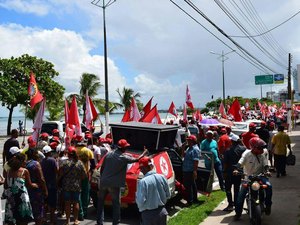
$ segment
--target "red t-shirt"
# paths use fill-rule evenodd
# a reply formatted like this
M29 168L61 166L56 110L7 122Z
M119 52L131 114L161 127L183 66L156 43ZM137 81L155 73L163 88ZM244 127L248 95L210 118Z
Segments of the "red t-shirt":
M249 140L254 137L259 137L258 135L254 133L249 131L250 132L243 133L242 136L242 140L247 149L250 149Z
M226 134L222 134L224 135L220 136L218 143L218 148L219 154L222 154L222 156L229 147L230 149L231 144L232 144L230 139L228 135Z

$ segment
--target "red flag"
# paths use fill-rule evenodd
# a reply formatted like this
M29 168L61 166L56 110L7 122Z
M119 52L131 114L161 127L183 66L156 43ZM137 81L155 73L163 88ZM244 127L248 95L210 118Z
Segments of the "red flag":
M93 103L92 99L89 97L89 100L92 114L93 118L93 122L94 121L98 118L98 113L96 109L94 104Z
M235 118L233 119L237 122L241 122L242 121L241 110L240 104L238 100L239 99L235 99L230 108L228 111L228 114L230 114Z
M187 84L186 93L186 103L189 108L194 109L194 108L191 97L190 92Z
M257 103L257 104L259 108L260 111L261 106L262 106L259 100Z
M85 124L88 129L91 129L92 121L93 121L93 117L91 108L90 99L88 95L88 91L86 91L86 96L85 100L86 98L85 106L86 104L85 115Z
M201 121L202 120L202 116L200 111L198 108L197 110L193 115L194 119L197 121Z
M134 98L132 98L130 109L130 121L139 121L141 117L141 116L136 103Z
M148 114L143 120L142 122L146 122L154 124L162 124L162 122L158 113L157 109L157 105L155 105Z
M39 133L40 133L43 121L44 113L46 105L46 100L45 97L41 103L39 110L36 115L35 118L34 123L32 129L34 130L32 135L33 141L37 142L38 141Z
M177 118L178 115L177 112L176 108L173 102L174 101L172 101L170 106L168 112L169 113L173 115Z
M151 98L144 107L143 110L143 115L141 119L139 120L142 121L144 119L151 110L151 106L153 97L151 97Z
M71 144L71 140L74 133L74 130L70 128L68 120L69 116L69 105L67 100L65 98L64 118L65 116L65 141L66 147L70 145Z
M80 121L79 116L78 109L77 105L76 98L74 95L73 97L70 108L69 113L68 119L68 123L70 127L75 129L75 134L81 136L82 134Z
M127 109L124 114L122 119L121 122L126 122L130 121L130 109Z
M186 103L185 105L184 103L183 110L183 120L186 122L188 122L187 115Z
M65 124L68 124L69 108L69 105L67 100L65 98L65 106L64 110Z
M39 91L37 85L33 72L31 72L30 75L30 79L28 89L28 93L30 97L30 104L31 108L35 108L33 107L38 103L43 100L43 96L42 95Z
M225 109L222 100L219 107L219 111L221 115L221 117L227 119L227 117Z

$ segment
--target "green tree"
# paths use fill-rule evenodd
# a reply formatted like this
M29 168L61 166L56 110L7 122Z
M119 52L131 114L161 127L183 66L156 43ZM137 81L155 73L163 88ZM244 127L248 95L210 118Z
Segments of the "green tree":
M52 102L57 102L62 99L64 91L64 87L59 84L52 79L59 75L57 71L55 71L53 64L40 58L39 58L25 54L21 56L16 58L12 57L8 59L4 58L0 58L0 97L2 105L6 107L9 111L7 127L7 135L9 135L11 129L11 125L14 108L19 105L24 107L28 106L29 102L29 96L27 91L29 82L30 72L31 71L35 73L36 81L38 85L38 89L47 100L48 104ZM30 107L28 107L28 112L26 115L33 119L36 111L38 110L38 105L31 111Z
M120 106L124 108L124 110L127 110L130 106L132 97L134 97L139 108L141 110L143 106L138 98L141 97L140 93L134 93L134 90L130 88L125 88L124 86L122 90L119 89L119 88L116 90L119 96L120 100Z
M83 73L80 78L80 82L79 80L80 86L80 90L78 98L78 104L82 106L83 114L84 116L85 114L86 107L85 102L85 97L87 91L89 96L90 97L92 98L96 96L98 91L102 85L100 82L100 81L99 77L94 74L87 73ZM85 121L85 117L83 117L83 124Z

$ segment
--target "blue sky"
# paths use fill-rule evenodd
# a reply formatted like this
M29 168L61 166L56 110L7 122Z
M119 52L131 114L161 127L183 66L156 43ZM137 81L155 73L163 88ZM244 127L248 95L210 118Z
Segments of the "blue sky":
M182 106L185 100L185 86L189 85L193 102L198 107L204 107L206 102L211 100L212 94L216 98L222 96L221 62L210 51L219 53L232 51L181 11L169 0L118 0L106 10L109 82L109 98L113 101L118 101L117 88L129 87L142 94L142 102L146 103L150 97L154 96L153 103L158 103L158 109L167 109L173 100L177 107ZM87 0L0 0L0 58L17 57L25 53L39 57L52 62L60 75L57 80L66 88L66 94L78 91L80 75L84 72L95 73L100 77L100 81L104 84L103 65L103 44L102 9L94 6ZM258 69L244 60L235 53L231 53L225 63L225 72L226 96L260 97L260 87L254 85L254 76L264 74L269 71L263 71ZM286 51L279 50L280 56L260 38L256 38L271 54L283 64L287 66L287 53L291 52L293 56L293 67L299 64L300 54L300 45L299 41L300 31L299 23L300 19L298 15L285 24L272 31L272 37L281 47ZM272 28L300 10L300 0L282 0L249 1L252 5L268 29ZM215 1L205 0L203 1L193 1L204 13L227 33L231 35L243 35L240 31L216 4ZM286 68L275 64L247 39L233 38L246 49L278 73L287 74ZM241 53L231 42L226 39L201 17L194 12L184 1L175 1L202 24L233 49ZM226 0L222 2L227 2L227 6L247 29L253 35L258 34ZM272 85L272 90L286 89L285 85ZM0 108L0 116L8 114L4 108ZM104 98L104 87L99 91L99 97ZM271 91L271 86L264 86L263 91ZM18 115L17 110L14 115Z

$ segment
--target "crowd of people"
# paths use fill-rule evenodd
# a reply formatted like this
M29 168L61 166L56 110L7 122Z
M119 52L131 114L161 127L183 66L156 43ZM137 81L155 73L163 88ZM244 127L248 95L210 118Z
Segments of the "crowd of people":
M119 140L114 149L111 145L112 141L109 135L105 138L93 136L91 132L87 131L84 136L74 136L70 146L65 146L62 142L58 130L54 129L50 138L48 133L41 133L37 144L30 135L25 146L20 147L18 140L18 130L12 130L10 138L5 142L3 150L3 179L0 179L0 184L4 184L4 191L1 197L6 199L4 224L26 224L33 220L37 225L46 223L55 224L58 216L65 218L65 224L69 225L72 218L74 225L78 224L87 217L90 200L90 181L92 173L98 163L102 163L98 191L97 216L97 224L101 225L104 221L104 200L109 193L112 201L113 219L113 224L120 224L120 200L125 181L127 165L134 162L139 162L140 171L145 175L138 183L136 195L136 202L141 214L142 224L166 224L166 218L167 212L164 206L170 197L170 193L166 178L162 175L155 173L153 164L146 148L142 154L137 158L132 157L124 152L131 145L124 139ZM241 186L242 176L235 171L240 170L247 176L272 171L276 172L277 177L286 176L285 162L287 149L291 150L289 137L282 126L278 126L276 131L275 123L262 121L259 130L254 123L250 123L249 130L239 136L234 134L229 126L219 126L203 127L192 119L189 124L182 121L175 140L174 147L182 157L183 184L185 192L184 196L188 206L198 202L196 180L198 175L197 170L200 157L204 157L204 163L207 168L213 168L218 178L220 189L226 192L228 204L224 211L235 211L238 219L241 215L245 192ZM267 178L264 182L268 184L267 195L265 202L267 215L271 214L272 194L272 187ZM202 154L204 152L209 152L212 154Z
M271 120L265 121L260 119L260 126L258 129L256 124L252 122L249 125L249 130L239 135L233 133L230 126L204 126L192 120L189 124L184 121L180 121L181 127L178 133L174 146L183 157L183 183L186 190L186 200L188 205L192 204L198 201L197 196L196 182L197 176L197 166L202 152L211 152L211 157L204 153L203 156L206 168L213 168L218 178L220 189L226 192L228 205L223 211L231 211L235 210L237 219L241 217L243 203L246 195L246 191L241 184L244 176L257 175L261 173L271 175L270 171L276 173L276 177L286 176L286 158L288 151L291 151L291 142L288 134L284 132L284 127L278 123L277 129L275 123ZM272 186L268 179L263 179L263 182L268 185L266 192L265 204L266 208L265 211L266 215L270 215L272 202Z
M32 220L37 224L56 224L58 217L65 218L65 225L69 225L72 218L73 225L77 225L87 217L88 209L90 202L90 184L91 176L97 164L101 162L101 175L99 179L97 213L97 224L102 225L104 221L104 203L107 195L110 194L112 200L113 220L112 224L119 224L121 219L120 214L121 192L124 191L127 165L139 161L140 169L146 176L140 180L137 189L137 203L143 219L143 224L153 224L150 219L155 219L154 224L166 224L167 213L164 207L168 198L170 198L170 193L166 178L162 175L156 174L153 170L153 165L150 157L145 157L148 153L146 147L141 155L136 158L126 154L126 149L131 145L124 139L120 139L112 149L112 140L108 134L105 138L93 136L88 130L83 136L74 136L70 146L65 146L61 141L58 129L53 129L51 139L47 133L41 133L37 144L30 135L27 140L27 145L21 148L17 139L18 131L12 130L10 138L5 142L3 152L3 180L0 180L0 184L4 184L4 191L2 196L6 201L4 224L26 224ZM162 216L152 216L157 213ZM155 191L157 187L161 192ZM153 184L153 179L158 182Z

